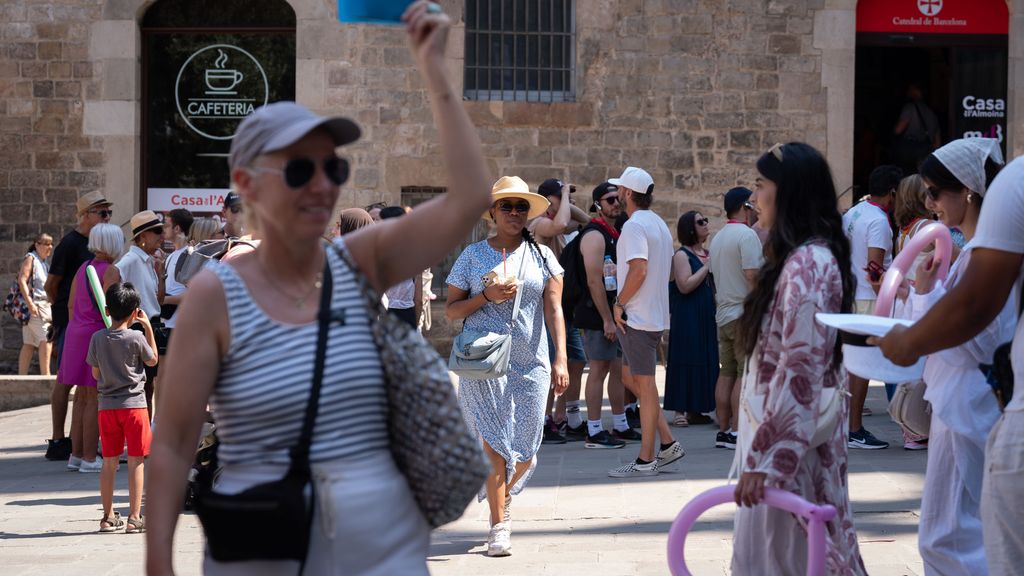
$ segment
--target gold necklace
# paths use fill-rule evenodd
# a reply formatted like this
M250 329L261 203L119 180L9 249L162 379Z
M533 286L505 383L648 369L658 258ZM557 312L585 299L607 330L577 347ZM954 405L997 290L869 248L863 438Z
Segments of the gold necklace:
M295 307L301 309L305 307L305 302L314 292L322 287L323 274L322 269L315 275L312 287L301 296L296 296L290 293L279 285L263 264L258 257L256 259L262 271L273 287L282 294L294 301Z

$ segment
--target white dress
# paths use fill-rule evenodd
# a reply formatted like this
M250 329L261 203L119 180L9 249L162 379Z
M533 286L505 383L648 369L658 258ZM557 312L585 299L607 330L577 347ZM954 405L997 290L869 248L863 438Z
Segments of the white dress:
M922 498L919 531L919 549L925 564L926 574L977 576L988 574L982 535L982 524L979 510L984 469L986 439L1000 414L997 400L978 365L991 363L993 353L998 346L1012 338L1016 317L1009 301L996 319L979 334L962 345L932 354L927 359L923 378L927 386L925 397L932 407L927 469ZM932 292L922 295L912 294L905 305L897 306L897 315L916 320L924 315L956 282L961 271L966 270L972 248L969 242L951 268L947 280L936 285Z

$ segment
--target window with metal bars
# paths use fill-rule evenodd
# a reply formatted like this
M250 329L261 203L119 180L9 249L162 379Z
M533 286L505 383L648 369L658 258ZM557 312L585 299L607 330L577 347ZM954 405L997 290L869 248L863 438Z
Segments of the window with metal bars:
M467 100L495 100L541 102L566 102L575 100L576 49L575 44L575 0L466 0L464 94Z

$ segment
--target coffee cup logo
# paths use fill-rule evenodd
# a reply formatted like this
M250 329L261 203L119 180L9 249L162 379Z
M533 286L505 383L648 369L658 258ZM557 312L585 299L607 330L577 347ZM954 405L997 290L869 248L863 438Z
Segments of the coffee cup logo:
M258 107L267 103L269 92L267 77L260 63L248 52L236 46L220 44L205 47L192 54L180 68L176 84L176 102L181 119L193 130L204 137L216 140L231 140L239 122Z

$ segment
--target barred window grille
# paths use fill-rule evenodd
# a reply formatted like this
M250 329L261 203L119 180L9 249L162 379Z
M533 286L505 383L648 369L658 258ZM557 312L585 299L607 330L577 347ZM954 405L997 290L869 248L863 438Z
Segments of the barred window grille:
M575 101L576 48L575 43L575 0L466 0L464 94L467 100L492 100L546 102Z

